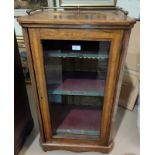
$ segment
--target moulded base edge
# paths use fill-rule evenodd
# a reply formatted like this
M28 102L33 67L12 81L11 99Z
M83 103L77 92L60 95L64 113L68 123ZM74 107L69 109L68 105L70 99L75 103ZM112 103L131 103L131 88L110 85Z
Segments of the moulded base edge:
M45 151L60 150L64 150L76 152L91 152L89 151L95 152L108 153L112 150L113 146L113 142L109 143L111 144L107 146L101 145L94 145L82 144L66 143L62 142L64 143L49 142L45 143L47 142L41 142L40 140L40 143L42 147L43 150Z

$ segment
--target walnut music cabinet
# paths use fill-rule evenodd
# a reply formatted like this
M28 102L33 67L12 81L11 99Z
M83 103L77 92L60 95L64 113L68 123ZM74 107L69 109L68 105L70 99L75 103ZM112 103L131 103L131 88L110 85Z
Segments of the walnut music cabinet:
M28 54L28 61L31 78L36 100L36 105L40 127L40 143L44 151L54 150L87 151L94 151L108 153L111 151L113 146L112 125L114 121L120 90L122 78L122 72L126 54L131 29L135 23L135 20L128 17L125 12L120 9L91 9L85 8L72 9L46 8L28 12L27 16L20 17L18 20L22 27L24 37Z

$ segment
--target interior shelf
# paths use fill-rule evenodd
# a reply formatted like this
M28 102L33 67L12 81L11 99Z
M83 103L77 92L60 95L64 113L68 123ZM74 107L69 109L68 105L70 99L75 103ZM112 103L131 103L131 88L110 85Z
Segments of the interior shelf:
M95 59L108 59L108 55L104 54L101 54L101 52L97 53L96 53L93 51L86 51L88 52L83 51L77 52L79 51L72 52L74 51L64 51L64 52L60 50L53 51L49 50L46 50L46 56L50 57L54 57L67 58L80 58ZM103 50L102 53L104 53Z
M98 136L99 135L100 127L100 121L102 121L98 118L101 118L102 110L100 109L87 107L75 106L69 105L61 106L57 105L53 105L52 107L53 111L53 124L55 128L54 131L55 133L60 135L63 134L76 134L83 135Z
M61 84L57 85L48 85L48 94L63 95L73 95L90 96L103 96L104 94L104 85L105 81L103 80L84 79L68 79L64 80Z

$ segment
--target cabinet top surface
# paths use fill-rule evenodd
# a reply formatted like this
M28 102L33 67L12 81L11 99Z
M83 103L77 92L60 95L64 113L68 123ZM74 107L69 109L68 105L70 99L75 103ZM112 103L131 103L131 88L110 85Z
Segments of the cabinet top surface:
M32 14L18 18L19 23L22 24L26 24L45 25L54 24L52 25L59 24L61 25L66 24L70 24L77 25L81 24L96 25L113 25L128 26L132 26L135 22L135 20L131 18L126 16L122 11L118 10L104 10L100 11L94 10L96 11L84 10L75 10L57 11L56 11L48 9L46 10L33 12Z

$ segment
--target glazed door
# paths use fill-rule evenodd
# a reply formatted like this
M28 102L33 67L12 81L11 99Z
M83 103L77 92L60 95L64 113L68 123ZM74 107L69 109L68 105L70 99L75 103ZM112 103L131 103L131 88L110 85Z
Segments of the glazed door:
M109 31L86 30L69 30L65 29L63 30L41 29L30 29L29 32L36 77L42 117L45 135L47 141L50 141L55 138L77 139L80 140L88 139L92 141L105 142L110 129L109 123L111 120L111 111L113 106L118 75L118 70L119 64L122 35L122 31L115 31L107 32Z

